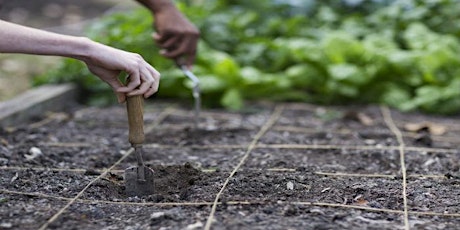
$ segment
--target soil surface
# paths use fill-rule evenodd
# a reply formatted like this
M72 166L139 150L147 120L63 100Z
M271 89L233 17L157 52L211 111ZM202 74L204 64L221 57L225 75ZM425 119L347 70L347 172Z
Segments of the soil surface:
M406 114L375 106L355 107L321 107L304 104L282 104L256 103L249 105L252 111L240 113L205 109L201 114L198 128L194 128L193 112L188 105L147 100L144 117L146 136L144 147L144 160L155 172L155 194L132 198L126 195L123 174L124 169L136 165L136 159L128 142L128 126L125 108L121 105L105 108L82 107L63 113L46 114L18 127L0 127L0 229L207 229L318 229L457 229L460 224L460 153L458 148L460 129L456 117L439 117L413 113Z

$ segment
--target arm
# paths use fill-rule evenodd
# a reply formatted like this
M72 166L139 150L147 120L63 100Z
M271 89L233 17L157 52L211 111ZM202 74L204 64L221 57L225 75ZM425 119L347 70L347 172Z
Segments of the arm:
M196 54L198 40L199 38L199 31L176 7L171 0L135 0L150 10L154 17L154 26L157 32L153 37L156 42L162 49L161 54L169 58L175 59L178 64L186 64L190 69L194 62Z
M160 75L154 68L144 61L140 55L116 49L93 41L87 38L70 36L58 34L19 25L0 20L0 53L19 53L41 55L47 55L68 57L77 59L83 61L91 72L110 85L116 93L120 103L125 101L125 93L129 96L142 94L145 98L153 95L158 89ZM118 76L123 70L130 75L130 82L126 87L119 81Z

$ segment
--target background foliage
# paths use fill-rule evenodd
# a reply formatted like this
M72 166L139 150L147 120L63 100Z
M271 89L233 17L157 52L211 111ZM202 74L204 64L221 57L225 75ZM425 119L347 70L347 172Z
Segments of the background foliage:
M260 0L256 1L234 0L182 0L177 2L179 7L200 30L202 34L194 73L200 78L203 100L206 106L221 106L235 110L243 108L245 100L259 99L283 101L300 101L323 104L373 103L385 104L405 111L417 109L432 113L451 114L460 110L460 22L460 0L289 0ZM161 57L151 39L152 27L151 15L145 9L138 9L132 12L119 13L104 17L88 29L87 35L97 41L122 49L139 53L163 74L158 97L170 97L191 100L191 83L170 60ZM83 87L92 104L107 104L115 101L110 88L104 83L90 74L79 61L66 59L61 66L38 78L35 83L74 81Z

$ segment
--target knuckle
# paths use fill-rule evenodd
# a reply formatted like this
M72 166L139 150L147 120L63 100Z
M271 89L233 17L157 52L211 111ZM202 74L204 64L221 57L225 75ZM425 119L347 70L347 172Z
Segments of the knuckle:
M141 55L136 53L135 55L134 53L134 59L135 63L139 64L143 62L144 61Z

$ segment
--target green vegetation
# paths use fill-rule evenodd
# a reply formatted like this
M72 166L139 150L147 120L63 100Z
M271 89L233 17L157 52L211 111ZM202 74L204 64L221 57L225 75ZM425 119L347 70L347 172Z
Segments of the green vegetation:
M324 104L371 103L385 104L405 111L417 109L432 113L451 114L460 110L460 22L460 0L414 0L410 1L372 0L367 1L337 0L284 1L266 0L251 1L239 0L184 0L177 2L181 10L199 27L202 34L194 73L200 78L203 101L207 106L222 106L235 110L243 107L245 100L258 99L284 101L300 101ZM88 36L102 43L141 54L163 74L158 97L191 98L191 83L172 62L160 56L150 36L152 32L150 14L142 8L136 11L108 16L88 28ZM92 103L104 104L114 100L111 90L98 79L94 77L78 62L66 59L60 67L37 79L37 83L72 81L78 82L89 94Z

